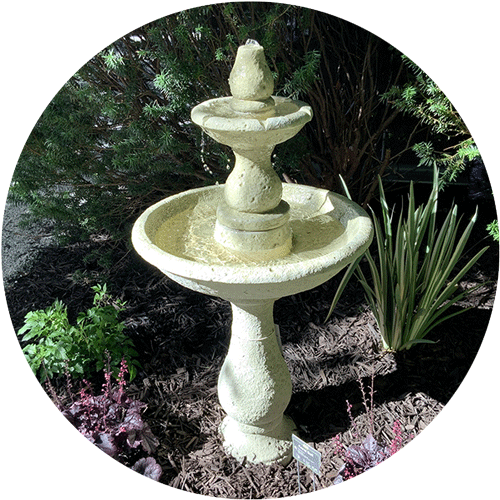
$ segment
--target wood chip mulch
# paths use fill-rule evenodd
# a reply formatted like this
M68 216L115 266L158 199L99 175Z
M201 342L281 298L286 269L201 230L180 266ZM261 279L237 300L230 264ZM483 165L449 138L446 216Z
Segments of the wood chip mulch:
M132 250L120 252L115 249L115 263L104 276L99 276L96 263L84 257L92 250L103 253L103 242L61 248L53 247L42 249L31 269L6 284L6 296L15 331L20 328L27 311L48 307L57 298L66 303L71 317L91 306L93 293L90 287L99 281L106 282L111 293L127 302L124 318L126 330L135 342L143 368L128 388L129 393L148 404L144 417L161 443L154 455L163 470L161 482L176 488L208 496L232 498L263 498L293 496L299 493L296 462L283 466L243 465L224 453L217 429L224 415L217 398L217 377L228 347L231 312L228 302L195 293L180 287L143 262ZM331 486L342 464L335 454L333 439L338 433L345 445L361 442L369 431L370 417L365 411L359 380L368 394L372 378L374 382L373 426L375 439L387 445L393 437L392 425L397 418L402 426L406 442L418 434L435 418L457 389L472 363L486 331L494 298L498 253L494 251L469 273L466 285L491 280L459 307L473 306L471 310L442 324L430 337L437 343L420 345L402 353L380 353L376 322L365 302L362 290L353 279L332 318L324 323L339 278L308 292L281 299L275 304L275 322L280 325L284 355L292 376L293 394L287 413L298 425L301 437L322 453L322 470L316 481L316 489ZM312 474L303 467L300 476L302 492L313 490ZM347 413L346 400L352 405L353 427Z

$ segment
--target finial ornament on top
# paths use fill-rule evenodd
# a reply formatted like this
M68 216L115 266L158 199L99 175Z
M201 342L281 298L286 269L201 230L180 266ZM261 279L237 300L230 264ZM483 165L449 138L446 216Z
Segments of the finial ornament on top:
M234 65L230 74L229 82L232 95L237 99L248 101L265 101L271 96L274 89L274 83L272 74L266 61L263 47L257 41L249 39L246 44L239 47L237 53Z

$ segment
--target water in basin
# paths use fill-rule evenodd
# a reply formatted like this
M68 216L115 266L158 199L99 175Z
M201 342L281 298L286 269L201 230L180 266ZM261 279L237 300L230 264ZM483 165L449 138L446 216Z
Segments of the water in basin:
M212 197L202 197L193 205L168 218L159 226L153 242L162 250L178 257L209 265L239 266L244 265L256 265L251 256L231 251L216 242L213 236L216 219L216 209L217 205ZM290 202L291 212L290 223L293 234L293 245L291 253L285 256L265 263L272 263L277 265L294 263L322 256L331 252L342 245L344 238L340 238L345 232L345 228L337 218L333 217L331 212L318 211L311 213L310 207L306 208L299 203Z
M210 115L222 118L231 119L260 119L261 115L257 113L235 111L232 107L233 97L227 97L225 98L220 98L207 101L203 104L207 114L206 120L210 117ZM272 97L274 103L272 117L285 117L297 112L301 107L295 102L285 98L277 96Z

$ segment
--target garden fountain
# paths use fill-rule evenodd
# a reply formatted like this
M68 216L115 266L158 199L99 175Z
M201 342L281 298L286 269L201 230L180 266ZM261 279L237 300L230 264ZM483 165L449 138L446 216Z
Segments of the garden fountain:
M140 255L176 282L193 290L230 300L233 316L229 349L219 376L218 389L219 401L226 414L220 428L226 450L240 461L269 464L277 463L285 464L291 460L293 421L283 414L292 395L291 377L281 351L279 338L273 318L273 305L277 299L313 288L327 281L366 250L372 240L372 224L365 211L346 198L330 191L297 184L283 184L272 168L271 157L275 145L290 139L312 118L312 109L302 102L272 95L273 81L262 47L253 40L239 48L229 80L232 96L208 100L192 109L192 120L215 140L232 148L235 155L235 165L225 184L194 189L166 198L146 210L135 223L132 233L133 245Z

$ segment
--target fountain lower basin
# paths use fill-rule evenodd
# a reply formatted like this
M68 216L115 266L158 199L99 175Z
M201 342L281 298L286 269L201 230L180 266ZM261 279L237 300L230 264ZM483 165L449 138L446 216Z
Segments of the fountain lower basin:
M146 210L134 224L131 241L139 254L173 280L190 289L231 301L233 317L229 349L219 375L218 388L219 401L226 414L221 426L225 450L239 461L268 464L287 464L292 458L292 435L296 425L284 413L292 395L291 377L281 352L278 330L273 320L273 305L277 299L313 288L328 280L365 251L372 239L372 223L364 210L343 196L324 190L301 185L283 184L283 200L290 205L290 225L292 232L292 248L289 254L267 261L253 261L249 255L230 250L219 244L214 237L217 207L224 197L224 186L214 186L190 190L163 200Z
M281 351L279 336L273 317L273 305L277 299L313 288L325 282L365 251L372 239L372 224L364 209L342 196L325 190L294 184L283 184L283 200L290 205L290 226L293 233L291 253L268 261L253 261L249 255L230 250L219 244L214 237L217 207L224 197L224 186L214 186L190 190L163 200L146 210L135 223L132 233L132 243L141 256L175 281L188 288L205 294L218 296L231 302L233 317L229 349L219 375L218 392L220 404L227 414L220 427L226 451L239 461L268 464L287 464L292 458L292 434L295 428L294 422L284 414L292 393L291 377Z
M291 254L266 262L254 262L249 257L227 249L217 243L213 236L216 219L216 208L223 195L223 186L214 186L191 190L168 198L157 203L144 212L134 225L132 239L134 246L141 256L174 280L193 290L232 301L250 299L254 296L271 299L276 299L311 289L326 281L365 251L372 239L372 224L366 212L345 197L329 191L295 184L283 184L283 199L290 204L290 224L293 234Z

